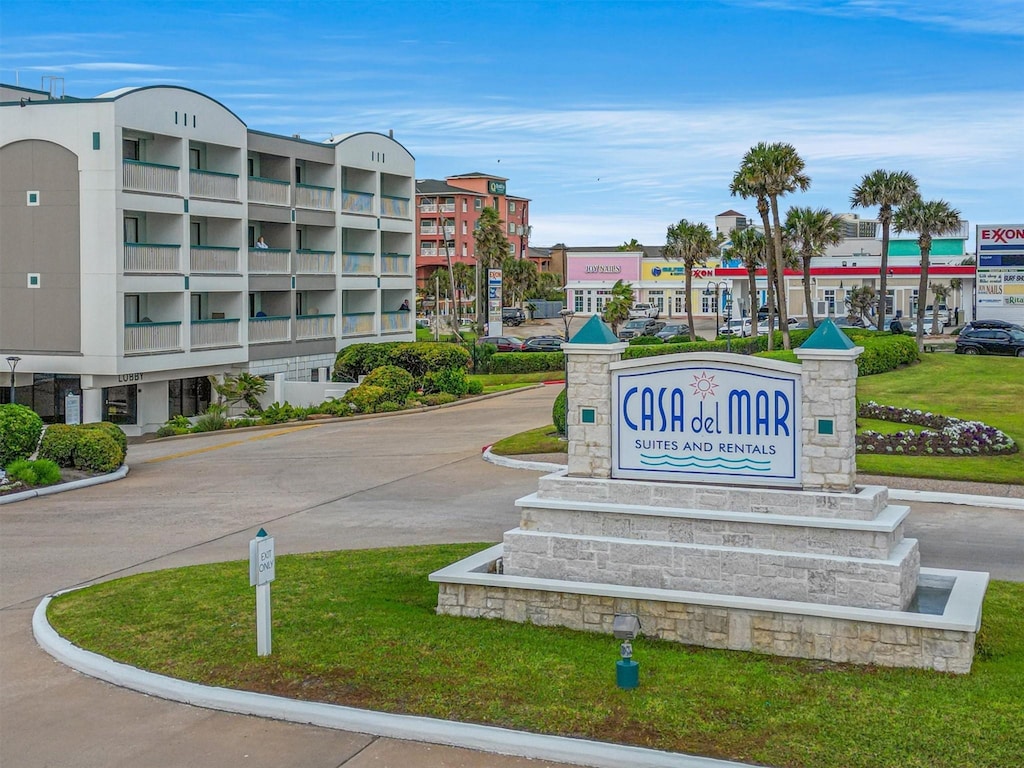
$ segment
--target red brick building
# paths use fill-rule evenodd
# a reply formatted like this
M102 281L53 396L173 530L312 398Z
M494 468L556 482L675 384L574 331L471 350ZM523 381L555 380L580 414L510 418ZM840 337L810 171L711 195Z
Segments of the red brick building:
M480 214L484 207L495 207L504 225L505 235L510 244L510 253L521 258L531 258L528 251L529 229L529 199L507 194L506 187L507 179L483 173L470 173L449 177L445 180L421 179L416 181L416 279L418 285L424 285L438 267L447 267L446 244L453 263L464 262L475 265L475 241L473 235Z

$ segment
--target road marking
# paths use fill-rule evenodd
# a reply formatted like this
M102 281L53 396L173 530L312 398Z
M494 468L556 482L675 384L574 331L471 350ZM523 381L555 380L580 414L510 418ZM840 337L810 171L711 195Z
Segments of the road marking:
M232 441L216 445L173 454L148 460L142 463L156 463L174 459L181 458L221 449L240 445L254 441L267 439L282 435L313 428L319 425L314 424L309 424L285 429L277 430L241 440Z

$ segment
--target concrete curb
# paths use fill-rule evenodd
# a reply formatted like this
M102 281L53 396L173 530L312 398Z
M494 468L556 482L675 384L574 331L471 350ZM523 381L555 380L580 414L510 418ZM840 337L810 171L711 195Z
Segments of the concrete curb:
M1024 499L994 496L985 496L940 492L899 489L889 487L889 496L891 500L950 504L990 508L995 508L1024 511ZM526 461L491 453L490 446L486 446L481 457L486 461L502 467L535 471L556 472L566 469L566 464L550 462Z
M8 504L33 498L39 496L44 496L96 485L123 479L129 471L128 465L122 465L119 469L111 473L27 491L0 496L0 505Z
M275 696L200 685L162 676L119 663L75 646L58 635L48 623L46 612L52 596L47 596L35 609L32 622L34 638L44 650L59 661L82 673L118 686L161 698L205 708L396 739L459 747L485 752L599 768L753 768L747 764L635 747L517 731L497 727L447 721L424 717L390 714L321 703L299 701Z

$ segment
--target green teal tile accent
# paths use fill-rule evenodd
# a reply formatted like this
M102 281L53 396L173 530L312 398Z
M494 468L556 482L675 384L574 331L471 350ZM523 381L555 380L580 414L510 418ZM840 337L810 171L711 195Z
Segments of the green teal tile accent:
M189 276L184 276L184 290L189 290Z
M577 333L569 341L569 343L584 344L609 344L620 343L620 341L606 324L602 322L598 315L593 315Z
M596 424L596 410L592 408L581 408L581 423L586 424Z
M291 209L291 221L294 223L296 220L296 214L295 209Z
M39 205L39 193L34 191L30 191L27 195L27 204L32 206Z
M190 200L186 199L182 202L184 202L184 212L187 213L189 212L189 201Z
M100 150L100 132L92 132L92 142L93 150Z
M835 350L846 350L851 349L855 346L848 336L839 329L830 318L826 318L819 324L814 332L799 348L804 349Z
M817 424L817 433L823 435L834 435L834 421L831 419L818 419Z

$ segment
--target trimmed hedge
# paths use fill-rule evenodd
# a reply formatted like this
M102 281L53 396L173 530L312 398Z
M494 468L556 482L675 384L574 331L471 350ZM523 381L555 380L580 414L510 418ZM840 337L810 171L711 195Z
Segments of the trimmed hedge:
M370 372L360 386L370 386L383 388L386 396L385 400L403 403L416 388L416 382L412 374L403 368L396 365L383 365Z
M461 345L443 342L386 342L355 344L340 351L336 357L335 374L338 378L357 379L384 365L393 365L403 368L419 380L429 371L436 371L460 367L467 370L471 361L471 354Z
M552 409L552 420L555 427L559 434L566 435L567 388L563 388L554 401Z
M13 461L29 457L36 449L43 426L42 419L31 409L25 406L13 403L0 406L0 467L4 467Z
M518 352L496 353L490 358L490 368L492 374L506 374L557 371L563 370L564 366L563 352L532 352L526 353Z
M126 453L127 439L120 427L108 422L77 425L52 425L47 428L40 445L39 456L54 461L59 467L73 467L80 470L96 472L112 472L123 464Z

